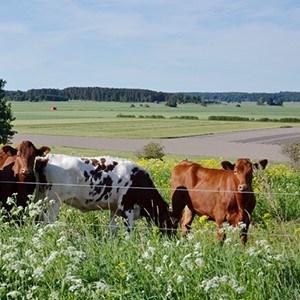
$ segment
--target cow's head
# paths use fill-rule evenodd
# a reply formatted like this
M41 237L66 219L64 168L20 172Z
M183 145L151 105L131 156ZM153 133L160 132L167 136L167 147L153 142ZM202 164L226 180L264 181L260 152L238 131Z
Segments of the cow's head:
M16 160L13 169L15 173L23 176L32 175L33 173L34 163L36 156L43 156L50 152L50 148L46 146L43 146L38 149L29 141L23 141L18 147L14 148L11 146L7 145L2 147L2 149L7 155L12 157Z
M268 160L267 159L261 160L256 163L251 163L250 159L244 158L239 158L235 164L231 164L229 161L223 161L221 164L224 170L232 170L236 179L237 179L238 184L237 188L239 192L249 191L251 190L253 175L253 171L260 168L264 170L268 162Z

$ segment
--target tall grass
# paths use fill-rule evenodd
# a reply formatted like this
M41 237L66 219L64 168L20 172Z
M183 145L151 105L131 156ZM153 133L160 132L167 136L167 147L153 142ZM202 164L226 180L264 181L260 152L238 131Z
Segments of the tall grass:
M239 240L239 228L235 229L225 226L227 238L222 245L217 241L215 224L203 218L195 218L191 234L187 237L182 237L180 233L171 239L160 234L157 228L149 229L143 220L138 220L133 234L129 237L122 228L122 221L116 238L111 238L108 226L109 218L107 212L94 212L83 214L74 209L64 206L57 222L51 225L34 225L34 218L41 208L36 204L32 204L23 211L15 207L12 214L24 222L21 226L7 220L3 211L0 223L0 299L251 299L299 299L300 283L300 255L299 244L300 240L299 213L299 173L280 166L271 166L255 176L254 187L257 194L258 205L255 210L254 223L249 232L249 242L245 248ZM160 161L152 160L141 160L137 162L149 170L157 186L166 200L170 200L170 171L177 161L173 160ZM206 166L218 167L220 161L212 159L200 161Z

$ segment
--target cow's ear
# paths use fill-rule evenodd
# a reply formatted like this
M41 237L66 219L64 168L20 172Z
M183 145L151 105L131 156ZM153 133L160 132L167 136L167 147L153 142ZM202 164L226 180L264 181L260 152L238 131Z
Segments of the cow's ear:
M263 170L263 168L264 170L267 164L268 164L268 160L266 159L258 161L258 163L255 163L254 166L256 169L260 169L259 168Z
M232 164L228 161L225 161L221 162L221 164L223 168L223 169L228 170L234 170L234 164Z
M8 145L4 146L3 145L2 149L8 156L12 156L16 155L18 150Z
M43 146L38 149L37 150L37 156L44 156L50 152L51 150L52 149L46 146Z

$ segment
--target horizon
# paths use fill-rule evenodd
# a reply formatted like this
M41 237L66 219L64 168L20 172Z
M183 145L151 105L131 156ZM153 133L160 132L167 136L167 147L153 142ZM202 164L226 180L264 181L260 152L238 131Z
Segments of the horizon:
M300 22L299 18L300 2L295 0L284 1L274 0L245 2L238 0L219 0L212 2L200 0L191 0L187 3L177 0L154 1L150 2L141 0L104 0L100 2L96 0L64 0L60 1L42 0L29 0L25 2L10 1L3 3L0 13L0 31L3 43L0 48L0 64L1 76L7 83L5 87L9 91L49 88L55 86L59 89L72 86L141 89L171 93L196 93L202 90L214 93L274 93L299 90L300 74Z
M218 93L222 94L231 93L252 94L269 94L290 93L300 93L300 91L287 91L267 92L258 92L254 91L254 92L234 91L230 91L226 92L222 91L185 91L167 92L163 91L153 90L142 88L134 88L116 87L112 87L92 86L67 86L69 87L59 88L31 88L25 91L23 90L10 90L4 89L4 91L11 92L16 92L18 91L27 93L30 90L41 90L45 89L62 90L70 88L90 88L119 89L140 90L148 90L152 92L157 92L168 93L172 94L172 93L176 94L180 94L180 93L184 94L203 93L214 93L214 94Z

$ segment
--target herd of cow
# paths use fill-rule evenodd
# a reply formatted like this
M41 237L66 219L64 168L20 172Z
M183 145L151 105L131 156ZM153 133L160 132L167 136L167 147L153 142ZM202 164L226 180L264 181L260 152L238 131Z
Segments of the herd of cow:
M227 161L222 162L222 169L210 169L192 161L184 160L173 169L171 187L172 207L170 211L168 203L164 201L154 184L147 170L128 160L102 156L90 158L82 158L59 154L48 154L51 149L45 145L38 149L29 141L23 141L17 148L7 145L0 150L0 201L3 207L9 212L12 208L7 199L16 193L16 205L24 207L28 204L28 196L35 193L35 201L43 200L46 208L36 221L55 222L62 202L85 212L96 210L110 210L110 228L114 234L117 229L116 217L120 216L124 218L125 229L129 232L133 229L135 220L141 217L145 217L149 224L156 224L162 231L172 235L180 222L183 234L188 234L195 215L206 215L210 220L214 220L218 227L218 238L224 239L221 228L225 221L236 227L241 221L244 225L241 238L243 243L247 243L247 234L251 218L256 202L252 187L253 170L260 168L264 169L269 161L265 159L253 164L249 159L238 159L234 165Z

